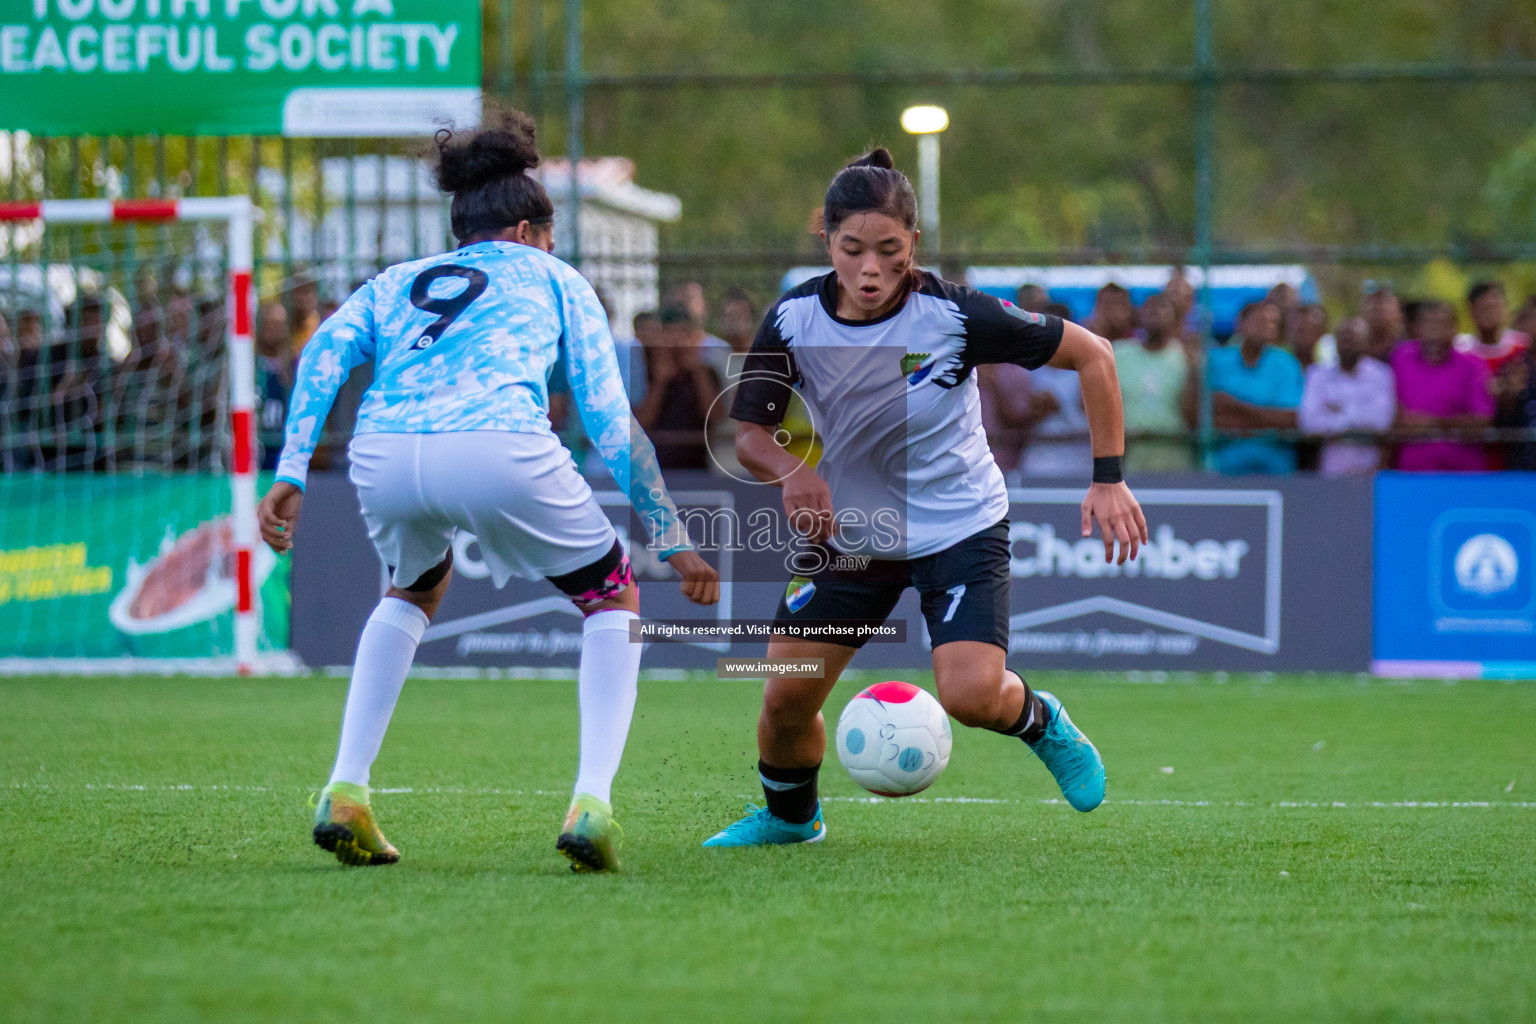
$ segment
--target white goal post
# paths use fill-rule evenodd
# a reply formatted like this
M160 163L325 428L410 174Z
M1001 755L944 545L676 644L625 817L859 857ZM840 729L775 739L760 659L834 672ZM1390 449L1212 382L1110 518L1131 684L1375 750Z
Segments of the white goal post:
M226 225L228 250L227 331L231 439L232 545L235 558L234 661L237 672L248 675L257 667L259 630L255 554L259 539L256 515L256 445L255 426L256 366L253 339L253 230L254 208L248 196L156 200L46 200L34 202L0 202L0 224L35 221L51 224L99 224L133 222L221 222Z

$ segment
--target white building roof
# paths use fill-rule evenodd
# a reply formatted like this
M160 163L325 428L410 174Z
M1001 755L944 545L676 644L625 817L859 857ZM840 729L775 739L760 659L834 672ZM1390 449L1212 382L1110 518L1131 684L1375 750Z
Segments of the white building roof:
M605 205L617 211L633 214L654 221L675 222L681 218L682 204L679 197L637 186L633 181L635 169L633 161L622 157L600 157L580 161L579 185L584 202ZM532 175L541 180L553 200L558 203L568 199L570 190L570 167L568 159L545 159Z
M966 283L975 288L1016 288L1025 283L1036 283L1046 288L1098 288L1110 283L1117 283L1127 288L1161 288L1167 285L1175 268L1165 265L1088 266L1008 267L976 266L966 270ZM1211 288L1269 288L1282 282L1300 289L1308 277L1307 267L1300 265L1220 265L1211 267ZM1186 280L1196 289L1204 284L1204 268L1190 264L1184 268Z

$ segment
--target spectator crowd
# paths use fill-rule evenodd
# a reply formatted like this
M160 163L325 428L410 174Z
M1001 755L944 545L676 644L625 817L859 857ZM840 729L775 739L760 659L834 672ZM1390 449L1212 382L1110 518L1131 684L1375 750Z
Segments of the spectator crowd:
M1166 287L1135 303L1129 290L1113 282L1100 288L1085 325L1114 343L1127 430L1127 473L1194 471L1202 465L1198 425L1205 390L1215 438L1210 460L1218 472L1234 474L1316 471L1328 476L1365 474L1386 466L1407 470L1536 469L1536 442L1488 438L1489 427L1530 429L1536 422L1536 296L1513 314L1499 283L1476 283L1460 309L1440 299L1404 301L1387 285L1367 282L1357 311L1335 323L1322 305L1304 304L1287 284L1242 308L1231 336L1207 349L1202 342L1195 291L1178 271ZM146 271L135 278L126 353L107 351L110 303L99 293L80 297L51 335L44 313L23 305L0 314L0 470L217 469L227 466L224 299L164 284ZM746 478L735 458L727 392L756 333L761 312L745 290L725 291L713 319L703 286L688 281L665 290L658 308L641 313L615 335L619 361L636 419L653 439L663 469L702 469ZM997 461L1011 483L1029 477L1085 477L1092 467L1087 422L1075 373L1046 367L1031 371L1005 364L977 368L981 413ZM316 279L301 273L256 311L257 415L262 468L275 467L298 356L335 303L323 301ZM314 468L339 468L370 370L357 368L336 402ZM549 382L551 421L585 468L600 477L601 460L584 458L586 445L564 376L557 368ZM814 464L820 453L811 411L796 399L782 427L787 448ZM1015 303L1030 312L1073 315L1036 284L1019 288ZM1457 333L1459 313L1472 329Z
M1458 309L1442 299L1402 301L1390 286L1367 281L1358 312L1334 324L1322 304L1301 304L1295 290L1284 283L1242 308L1231 336L1205 349L1194 316L1194 291L1178 272L1167 287L1134 306L1129 291L1111 282L1100 289L1086 326L1114 343L1125 412L1128 473L1188 470L1198 466L1201 387L1209 390L1214 469L1225 474L1282 474L1313 469L1326 476L1357 475L1388 467L1411 471L1536 470L1536 445L1490 428L1530 431L1536 421L1536 357L1530 338L1536 327L1536 296L1527 300L1513 317L1502 285L1492 282L1473 284L1465 298L1465 315L1473 330L1457 333ZM1047 367L1033 372L995 366L979 373L983 415L998 463L1009 477L1080 476L1091 454L1076 376ZM1025 284L1015 300L1025 310L1069 315L1041 287Z
M223 294L200 295L161 281L145 268L135 276L126 324L115 324L110 292L82 292L64 313L62 323L50 323L46 298L0 302L0 471L106 471L139 467L169 470L218 470L227 464L226 302ZM115 352L108 334L117 327L124 340ZM16 297L0 291L0 300Z
M1284 283L1241 309L1233 334L1207 349L1202 343L1195 291L1178 271L1166 287L1136 305L1129 290L1113 282L1099 289L1086 326L1114 342L1128 437L1126 464L1128 473L1191 471L1202 467L1199 429L1202 389L1208 389L1215 439L1211 462L1219 473L1238 474L1316 471L1328 476L1357 475L1388 467L1410 470L1536 469L1536 443L1488 440L1489 427L1530 428L1536 423L1536 360L1529 337L1536 326L1536 296L1525 302L1513 319L1502 285L1479 282L1466 295L1465 315L1473 330L1457 333L1457 308L1442 300L1402 301L1388 285L1367 282L1357 312L1335 323L1323 305L1302 303L1294 289ZM741 366L728 358L749 350L759 314L749 294L735 288L724 295L713 335L703 287L692 281L668 290L658 310L635 317L633 339L618 342L637 419L655 440L663 468L709 469L742 476L733 460L728 403L719 398ZM1004 364L977 368L982 416L996 459L1011 482L1028 477L1083 477L1092 470L1088 428L1076 374L1047 366L1033 371ZM819 453L810 411L796 401L783 424L790 448L814 463ZM1071 318L1072 312L1036 284L1019 288L1015 303L1026 310Z

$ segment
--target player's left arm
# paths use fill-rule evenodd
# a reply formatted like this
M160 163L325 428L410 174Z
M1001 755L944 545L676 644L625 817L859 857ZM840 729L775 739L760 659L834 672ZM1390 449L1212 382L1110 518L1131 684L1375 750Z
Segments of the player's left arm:
M356 291L313 335L302 351L296 371L285 431L285 441L274 483L258 506L258 522L264 540L279 554L293 549L293 533L302 505L308 467L335 398L353 368L375 357L376 347L373 283L369 281Z
M719 600L718 573L695 552L664 481L652 444L631 413L606 315L588 283L573 270L560 282L566 374L585 430L616 483L651 529L660 557L683 575L683 594L697 604L713 604Z
M1093 481L1082 504L1082 536L1091 536L1092 521L1097 518L1105 544L1106 562L1114 561L1114 542L1120 543L1119 563L1136 557L1141 545L1148 542L1147 524L1137 501L1123 480L1121 465L1124 452L1123 406L1111 343L1074 323L1052 316L1033 313L971 289L954 289L953 297L966 319L966 364L1010 362L1031 370L1046 365L1078 372L1083 404L1089 423L1094 463Z
M1082 536L1091 536L1093 518L1098 520L1105 545L1106 562L1114 561L1114 543L1119 541L1119 564L1136 557L1141 545L1148 542L1148 526L1139 505L1122 476L1121 462L1124 452L1123 408L1112 343L1071 322L1063 322L1061 340L1048 364L1054 367L1073 370L1078 374L1083 403L1089 424L1094 462L1093 480L1081 507Z

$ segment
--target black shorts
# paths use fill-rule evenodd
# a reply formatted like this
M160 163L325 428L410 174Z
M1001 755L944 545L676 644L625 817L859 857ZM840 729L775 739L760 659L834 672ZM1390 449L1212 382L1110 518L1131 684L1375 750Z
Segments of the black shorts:
M837 563L849 557L817 545L815 553L829 567L816 574L794 577L780 601L774 619L776 624L839 623L874 627L884 623L909 585L917 589L933 647L956 641L986 642L1007 649L1009 629L1009 568L1008 523L1006 519L934 554L907 560L869 560L864 568L847 568ZM862 648L866 637L850 635L848 639L828 640L841 646Z

